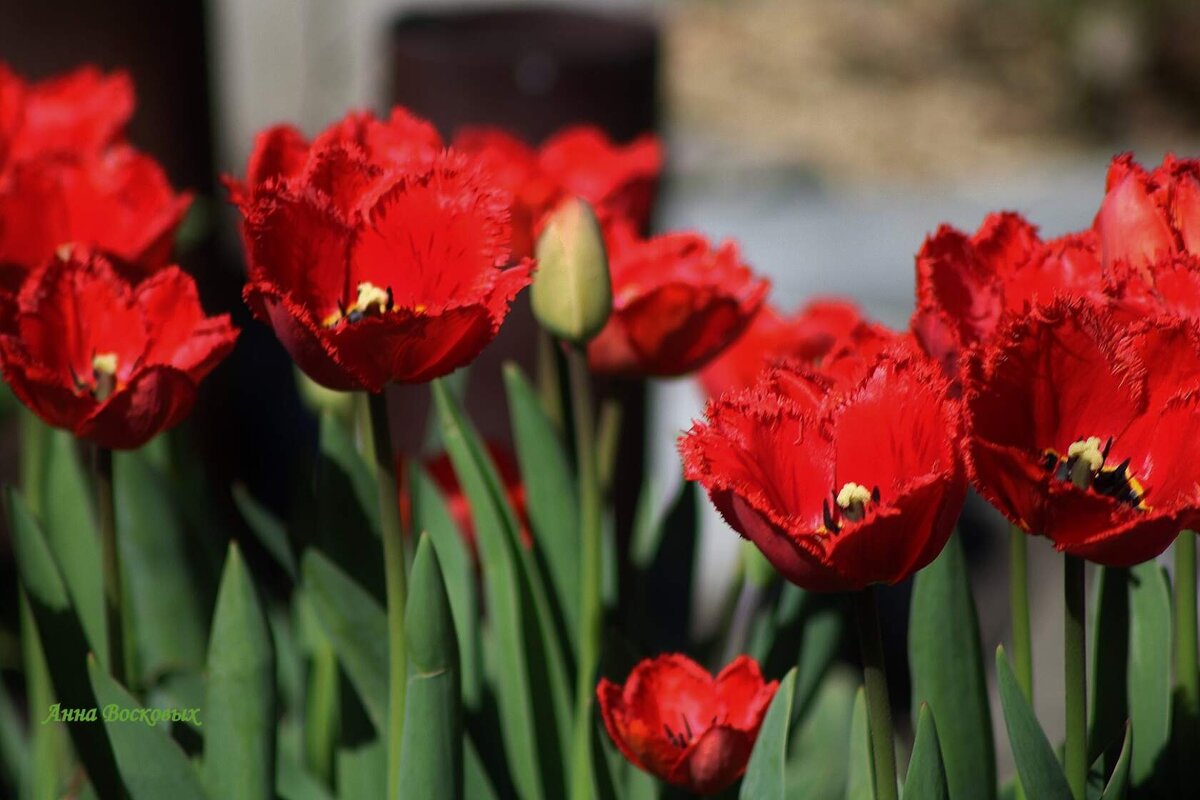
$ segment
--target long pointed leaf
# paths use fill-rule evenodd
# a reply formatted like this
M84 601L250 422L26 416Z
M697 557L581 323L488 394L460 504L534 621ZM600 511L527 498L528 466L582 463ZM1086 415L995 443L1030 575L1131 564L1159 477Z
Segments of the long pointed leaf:
M18 570L45 655L53 685L55 699L68 709L91 709L98 705L87 674L88 643L82 627L71 605L68 591L39 525L18 493L10 489L7 495L7 509ZM67 725L69 735L95 786L106 796L115 796L119 785L114 756L100 726L85 724ZM47 711L35 708L35 716Z
M927 704L923 704L919 711L916 735L903 790L903 800L949 800L948 781L942 755L942 749L933 715Z
M783 678L769 707L753 749L741 786L739 797L743 800L785 800L787 787L786 762L789 749L789 732L796 686L797 668L793 667Z
M243 518L262 546L272 557L294 582L298 580L298 571L296 561L284 523L258 502L243 484L235 484L232 488L232 496L237 507Z
M913 708L918 710L927 702L938 722L950 794L955 797L994 798L996 791L996 767L990 710L978 620L960 537L956 532L936 560L917 575L914 585L909 624L909 658L912 671Z
M1093 762L1123 737L1129 713L1127 694L1129 659L1129 572L1123 568L1099 567L1096 577L1091 639L1089 646L1091 661L1089 688L1090 709L1089 713L1088 762Z
M536 393L516 365L507 364L503 370L519 465L526 492L528 511L537 549L544 555L552 585L572 642L576 641L578 628L579 530L578 490L566 452L554 426L546 415Z
M569 692L560 644L555 639L545 591L520 544L515 517L504 496L496 471L447 388L437 381L432 385L444 444L470 505L482 564L490 630L496 647L498 685L495 692L499 706L504 745L514 783L522 797L538 798L562 793L561 753L565 752L570 734ZM548 690L550 703L535 703L533 693Z
M1019 775L1027 797L1039 800L1072 800L1072 794L1056 755L1035 716L1016 679L1003 648L998 647L996 657L998 686L1010 742Z
M451 800L463 797L463 712L461 700L457 641L452 614L436 552L428 534L422 534L412 568L405 622L407 665L407 688L399 783L401 799L445 798Z
M1132 756L1131 778L1133 786L1140 786L1154 778L1168 751L1170 734L1171 656L1171 596L1167 578L1161 567L1151 561L1132 568L1130 572L1130 657L1128 683L1130 719L1136 743Z
M1127 723L1125 735L1119 757L1100 800L1124 800L1128 792L1133 745L1133 730L1131 725Z
M276 748L274 651L269 627L258 601L251 577L236 546L231 544L218 594L207 658L207 680L204 763L205 784L212 796L234 800L268 798L273 794Z
M108 718L106 713L103 730L107 732L125 786L132 800L207 800L208 796L202 787L198 773L185 754L168 734L160 723L152 727L144 722ZM114 710L120 714L135 714L142 709L135 699L106 673L92 657L88 658L88 671L98 704L104 712Z
M103 659L108 653L101 578L99 541L93 511L93 497L77 454L75 438L65 431L51 429L44 443L42 488L43 500L39 512L45 539L60 570L74 609L79 618L92 650Z
M849 765L846 793L846 800L874 800L874 766L872 752L872 744L870 740L864 689L860 687L856 694L850 728L850 737L848 753Z
M165 475L139 451L116 454L114 466L114 485L118 534L127 599L130 609L140 671L149 683L160 674L179 669L199 669L204 662L206 639L205 598L200 580L190 567L200 562L191 548L195 543L184 527Z
M386 615L383 609L371 595L321 553L311 549L304 554L301 568L304 589L326 634L332 642L350 681L357 692L377 732L385 732L388 705Z
M482 691L482 669L480 647L479 614L475 571L470 554L440 492L423 470L413 469L410 485L415 530L429 533L441 564L458 640L464 704L471 709L478 708Z

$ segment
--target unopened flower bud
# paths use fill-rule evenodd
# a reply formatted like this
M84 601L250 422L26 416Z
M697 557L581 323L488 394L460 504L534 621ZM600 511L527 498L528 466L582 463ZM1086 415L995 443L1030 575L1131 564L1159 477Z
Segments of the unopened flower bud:
M560 205L550 218L536 245L537 268L532 287L532 308L537 321L552 334L562 339L578 344L586 343L604 327L612 309L612 293L606 251L600 227L589 205L579 198L571 198Z

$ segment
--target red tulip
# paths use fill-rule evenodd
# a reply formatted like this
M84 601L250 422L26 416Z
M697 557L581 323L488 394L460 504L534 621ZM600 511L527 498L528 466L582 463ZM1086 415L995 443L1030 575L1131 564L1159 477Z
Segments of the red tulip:
M106 75L94 66L86 66L65 74L35 83L28 83L0 62L0 170L7 164L44 156L67 156L73 158L98 153L118 140L134 109L134 90L129 76L120 70Z
M469 502L459 482L448 454L444 453L426 461L424 465L430 476L441 490L449 511L464 537L470 550L475 553L475 532ZM532 546L532 537L526 509L526 494L517 463L512 453L504 446L488 441L486 447L503 483L508 501L516 514L521 527L520 534L522 542L528 547Z
M695 233L672 233L641 241L623 225L609 237L609 260L614 304L607 325L588 346L588 363L595 372L633 376L678 376L700 368L734 341L755 317L769 289L769 281L756 277L741 261L736 244L728 240L714 250L705 238Z
M877 583L896 584L936 558L950 535L966 493L966 476L960 457L961 427L958 403L948 398L949 384L936 365L902 337L871 358L857 354L843 361L833 377L794 366L777 367L764 375L754 389L730 394L708 403L706 423L698 423L679 441L687 479L699 481L727 522L755 545L785 578L812 591L852 591Z
M144 276L166 265L170 260L175 234L191 202L191 194L175 194L157 162L126 145L116 145L99 154L78 158L38 158L16 163L0 175L0 268L10 289L15 289L24 274L37 268L65 245L78 243L101 251L131 277Z
M1100 297L1105 289L1094 237L1090 231L1043 243L1035 227L1019 215L1007 212L989 215L975 234L969 236L944 224L926 240L916 258L918 307L910 326L929 354L941 362L949 375L957 376L960 352L989 339L1005 311L1023 313L1035 302L1051 302L1059 293Z
M109 448L132 449L183 420L193 406L199 382L232 350L237 334L227 315L205 317L192 278L175 267L167 267L133 286L120 276L103 256L76 248L53 259L27 277L0 335L0 366L15 395L47 423Z
M1107 268L1123 262L1134 270L1146 273L1157 262L1181 255L1200 256L1200 159L1178 159L1168 154L1160 166L1148 173L1127 153L1113 159L1107 179L1107 191L1094 223L1099 239L1103 262Z
M1101 307L1079 300L1061 300L1021 318L1009 318L990 344L974 355L968 367L965 400L970 468L979 491L1024 531L1048 536L1061 551L1107 565L1128 566L1156 556L1166 548L1181 529L1193 526L1200 515L1200 466L1190 451L1200 432L1197 388L1200 384L1200 335L1192 323L1160 317L1129 325Z
M454 148L479 159L496 182L511 193L513 200L514 252L529 255L549 213L567 196L577 196L587 201L603 226L626 223L639 230L646 228L662 164L661 147L657 139L647 134L624 146L612 143L597 127L576 126L563 130L546 141L539 151L502 130L491 128L467 128L458 132L453 143Z
M765 369L782 361L790 360L819 366L821 360L846 347L854 348L860 340L873 336L880 328L865 319L853 303L838 298L811 302L786 318L771 304L765 303L742 335L704 368L699 377L706 392L714 398L729 390L750 388Z
M640 661L622 686L601 678L596 695L606 729L619 750L631 763L669 783L702 795L714 794L728 787L743 774L768 708L778 687L778 681L764 682L758 664L749 656L740 656L723 669L716 678L686 656L673 654Z
M300 174L254 187L251 198L241 205L250 271L244 297L257 318L270 324L297 364L315 381L332 389L380 391L388 381L423 382L446 374L471 361L494 338L515 295L530 282L531 262L503 270L510 260L510 231L504 194L483 183L477 171L461 157L448 152L402 169L382 167L340 142L311 152ZM407 149L388 136L389 152Z
M257 189L276 189L279 182L295 183L297 191L314 181L314 175L327 168L330 152L351 153L357 159L383 170L426 167L443 148L442 140L432 124L397 106L386 120L380 120L368 111L351 112L331 125L311 143L292 125L277 125L260 132L256 138L248 162L246 178L243 182L228 176L224 178L233 202L239 205L249 203Z
M590 203L603 225L614 219L626 221L640 231L648 224L663 159L660 142L653 135L644 135L623 146L615 144L597 128L592 126L575 126L560 131L542 144L538 154L539 164L544 174L560 186L564 194L580 197Z

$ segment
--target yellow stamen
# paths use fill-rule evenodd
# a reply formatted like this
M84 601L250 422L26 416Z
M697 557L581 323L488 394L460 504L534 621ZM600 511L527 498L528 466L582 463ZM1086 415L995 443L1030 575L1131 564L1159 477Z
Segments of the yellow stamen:
M99 353L93 356L92 363L93 374L100 375L115 376L118 364L118 358L116 353L108 352L110 353Z
M1104 456L1102 450L1102 443L1100 438L1093 436L1072 443L1069 447L1067 453L1068 458L1078 458L1080 462L1085 462L1089 470L1093 473L1099 471L1104 462Z
M368 282L362 282L357 285L357 299L352 309L365 312L373 307L381 313L388 310L389 302L389 292Z
M849 509L855 505L865 505L871 498L871 491L864 486L853 482L848 482L842 487L837 496L836 501L837 505L843 509Z

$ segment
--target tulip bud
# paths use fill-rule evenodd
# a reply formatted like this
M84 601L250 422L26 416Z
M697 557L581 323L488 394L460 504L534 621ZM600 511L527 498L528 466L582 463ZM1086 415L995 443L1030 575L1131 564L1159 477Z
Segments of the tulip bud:
M612 308L612 293L606 251L600 227L590 206L583 200L571 198L560 205L550 218L536 245L537 268L532 287L532 307L535 317L544 328L557 337L576 344L583 344L599 333L606 323Z

